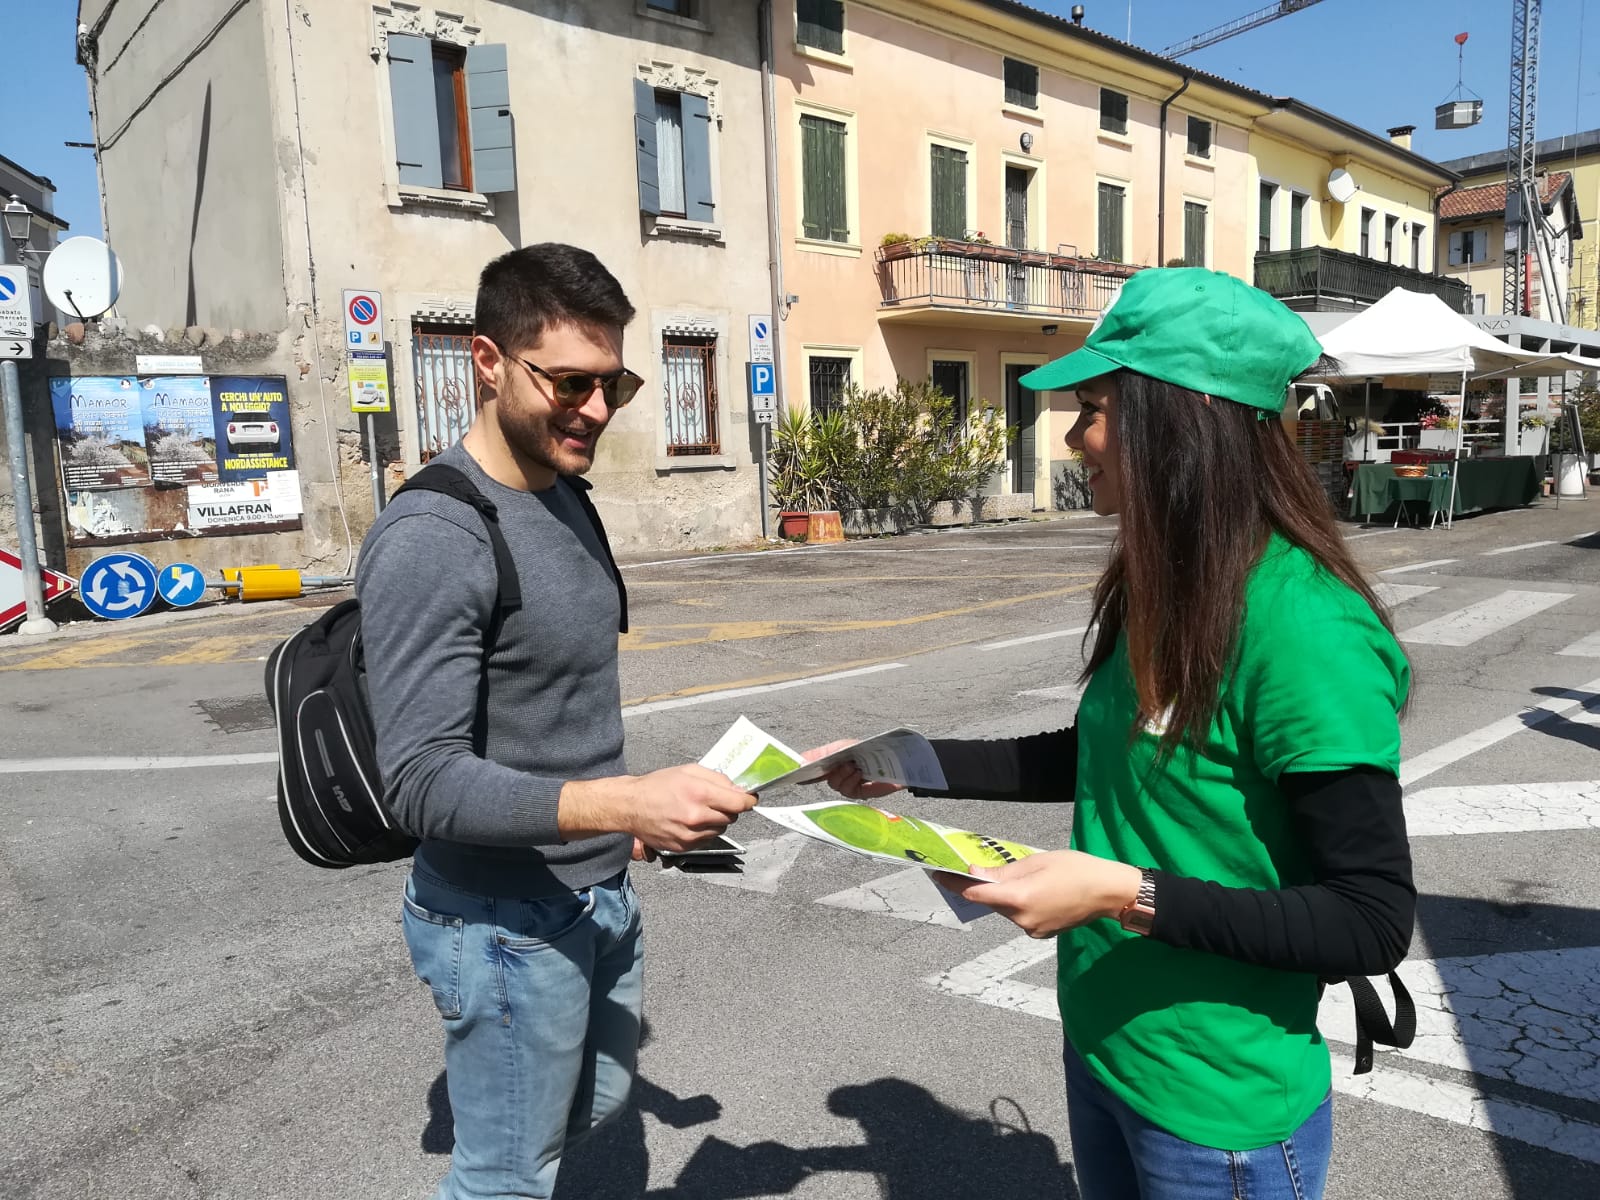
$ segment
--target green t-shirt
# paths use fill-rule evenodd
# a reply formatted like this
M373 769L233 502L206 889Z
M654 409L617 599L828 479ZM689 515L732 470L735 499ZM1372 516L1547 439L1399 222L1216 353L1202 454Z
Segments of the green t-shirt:
M1281 774L1372 766L1398 773L1400 740L1397 713L1410 687L1407 663L1397 643L1359 594L1320 568L1310 555L1275 534L1248 580L1234 672L1223 682L1219 711L1199 751L1180 746L1161 770L1154 769L1155 734L1133 733L1138 708L1124 641L1095 673L1082 698L1077 721L1079 757L1072 845L1089 854L1236 887L1274 889L1313 882L1277 781ZM1058 995L1066 1036L1097 1078L1142 1116L1184 1139L1218 1149L1247 1150L1284 1140L1321 1104L1331 1085L1329 1054L1316 1025L1318 986L1314 976L1246 964L1127 933L1113 920L1097 920L1059 937Z

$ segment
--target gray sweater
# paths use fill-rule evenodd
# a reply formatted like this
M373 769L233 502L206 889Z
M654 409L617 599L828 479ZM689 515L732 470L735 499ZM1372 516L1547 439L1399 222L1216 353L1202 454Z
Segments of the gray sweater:
M436 460L464 472L494 504L521 583L522 607L507 614L486 663L483 648L495 605L497 574L492 547L480 513L453 497L421 491L399 493L374 524L362 547L356 576L370 697L387 800L403 826L421 838L416 864L466 891L503 896L536 897L590 886L627 867L633 839L620 833L563 844L557 826L558 797L565 782L625 774L617 660L619 598L604 549L575 495L564 483L534 494L496 484L459 444Z

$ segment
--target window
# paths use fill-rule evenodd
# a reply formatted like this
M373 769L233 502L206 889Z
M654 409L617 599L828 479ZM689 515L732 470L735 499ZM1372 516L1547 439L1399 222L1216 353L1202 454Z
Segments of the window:
M1487 315L1487 303L1486 294L1482 293L1477 293L1473 295L1472 306L1472 313L1476 315Z
M634 79L636 163L640 211L648 215L708 223L715 219L710 151L710 110L705 96L655 88L643 79Z
M949 360L934 358L930 365L930 382L940 391L954 400L954 412L958 424L965 424L970 396L970 381L971 363L963 359Z
M1007 164L1005 168L1005 245L1019 250L1029 248L1029 201L1035 173L1027 168Z
M1422 244L1424 227L1419 223L1413 223L1411 234L1411 258L1410 265L1413 270L1422 270Z
M810 355L809 360L809 398L810 412L820 417L840 407L851 384L853 359L849 357Z
M1291 193L1290 250L1302 249L1306 243L1306 218L1309 195L1302 193Z
M1098 214L1097 257L1105 261L1126 262L1124 234L1126 213L1127 188L1122 185L1104 182L1100 182L1097 189L1098 197Z
M1273 249L1274 213L1279 189L1277 184L1262 181L1259 188L1258 233L1258 252L1269 252Z
M653 10L689 19L694 17L694 5L693 0L646 0L646 7Z
M716 336L684 336L668 334L663 336L662 357L662 392L665 411L667 454L671 456L720 454L717 418L716 367Z
M1103 87L1100 92L1100 130L1126 135L1128 126L1128 99L1127 95Z
M1383 261L1391 264L1394 260L1394 247L1395 233L1398 222L1398 217L1391 215L1386 215L1384 219L1384 250Z
M1450 235L1448 260L1450 265L1468 265L1485 262L1488 257L1488 229L1475 229L1454 232Z
M1212 122L1191 116L1187 120L1188 133L1187 144L1187 153L1191 156L1209 159L1212 153Z
M427 323L419 320L413 324L413 360L420 459L425 462L460 441L473 421L477 410L476 376L471 360L472 326Z
M1360 219L1360 233L1359 252L1362 257L1371 257L1372 249L1372 228L1377 214L1374 210L1362 209Z
M1039 70L1037 66L1009 58L1004 58L1005 103L1032 109L1038 108L1038 90Z
M1207 265L1207 234L1208 210L1205 204L1186 200L1184 207L1184 261L1186 266L1195 267L1203 267Z
M802 188L802 233L807 238L845 243L850 242L848 207L846 146L847 126L842 122L807 113L800 115Z
M966 237L968 206L967 178L969 159L966 150L934 142L930 147L931 165L931 218L930 231L933 236L960 240Z
M801 45L838 55L843 55L844 23L844 6L841 0L796 0L796 40Z
M504 45L457 46L411 35L390 33L386 42L398 182L404 186L484 193L513 192L516 182L506 52Z

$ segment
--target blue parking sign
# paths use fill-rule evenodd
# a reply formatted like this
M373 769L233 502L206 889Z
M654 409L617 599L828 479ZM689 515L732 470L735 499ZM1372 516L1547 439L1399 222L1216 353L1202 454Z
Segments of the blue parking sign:
M776 392L776 383L774 370L771 363L750 363L749 368L750 393L753 397L760 396L774 396Z

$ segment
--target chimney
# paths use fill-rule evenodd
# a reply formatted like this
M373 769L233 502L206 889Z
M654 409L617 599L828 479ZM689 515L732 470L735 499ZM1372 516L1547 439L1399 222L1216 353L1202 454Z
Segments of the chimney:
M1084 5L1074 5L1071 10L1071 18L1074 24L1080 26L1083 24L1084 16Z
M1410 150L1412 142L1412 135L1416 129L1416 125L1402 125L1387 129L1387 134L1392 143L1403 149Z

